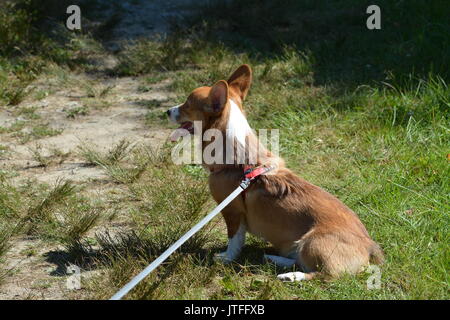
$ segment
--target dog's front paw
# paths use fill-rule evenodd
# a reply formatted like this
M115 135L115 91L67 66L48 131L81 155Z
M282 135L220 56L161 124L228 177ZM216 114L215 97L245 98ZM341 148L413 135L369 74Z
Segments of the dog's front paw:
M233 261L232 257L230 257L228 253L226 252L227 251L223 252L215 254L213 259L218 262L220 262L226 264L231 263Z

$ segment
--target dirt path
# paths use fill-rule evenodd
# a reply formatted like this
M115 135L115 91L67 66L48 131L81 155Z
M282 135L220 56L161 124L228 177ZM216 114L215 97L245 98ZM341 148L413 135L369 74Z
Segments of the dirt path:
M0 159L0 167L13 168L21 173L16 179L35 178L39 181L51 184L59 178L64 178L76 181L85 181L90 178L103 178L103 174L101 168L86 166L86 161L78 156L77 147L83 144L96 146L101 150L106 150L116 143L123 139L136 143L151 145L166 139L167 131L159 129L153 129L145 124L145 116L149 111L148 102L161 101L161 112L163 112L164 106L174 96L166 89L167 81L153 85L149 88L149 92L138 92L139 82L131 78L105 79L94 78L85 74L75 76L80 83L90 81L100 88L111 88L106 97L93 102L108 105L90 109L88 115L78 115L73 118L69 117L70 113L83 107L83 100L87 96L79 88L65 89L57 91L40 101L26 101L16 108L37 108L34 114L47 123L50 129L55 130L62 133L22 143L14 136L1 142L9 149L8 156ZM43 157L51 156L51 150L57 150L62 153L68 154L63 163L42 168L33 154L33 150L38 150ZM5 127L9 127L18 121L28 121L20 116L14 116L13 112L3 111L0 116ZM29 133L30 128L25 126L21 133ZM34 84L39 89L40 83Z
M13 181L18 184L30 180L53 185L57 179L67 179L79 184L89 183L90 190L101 195L116 187L113 183L108 184L109 178L100 167L86 165L86 160L79 156L78 147L82 144L92 145L101 150L107 150L122 139L151 146L164 142L171 130L149 127L144 117L150 110L149 106L156 104L162 113L173 101L174 95L168 90L169 79L146 86L146 90L140 90L140 83L138 79L128 77L120 78L106 77L100 72L87 74L49 75L47 79L41 78L32 84L33 92L42 92L45 97L37 99L36 95L32 95L15 108L0 109L0 127L10 127L21 123L23 128L12 133L1 135L1 145L8 150L0 154L0 170L8 170L16 173ZM12 271L0 287L0 299L51 299L84 298L83 290L74 291L67 289L66 283L68 276L61 268L54 256L61 252L62 248L35 239L21 237L13 240L11 249L6 255L6 268ZM104 8L102 14L107 16L116 13L120 16L119 22L115 25L105 46L113 50L122 44L125 39L133 39L143 36L151 36L168 31L168 20L187 10L188 0L168 1L102 1ZM113 55L106 54L98 59L98 68L111 68L117 62ZM57 153L64 156L62 161L43 167L36 155L36 150L43 158L50 158ZM35 135L33 126L35 122L44 127L40 129L57 133L27 140L27 137ZM88 114L83 115L83 107L88 103L93 104ZM32 110L31 114L22 113L18 114L16 110Z

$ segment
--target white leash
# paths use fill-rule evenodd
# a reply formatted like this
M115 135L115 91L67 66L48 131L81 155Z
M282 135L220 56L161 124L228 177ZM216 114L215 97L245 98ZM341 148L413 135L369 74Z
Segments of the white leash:
M223 201L211 212L185 234L162 254L148 266L140 273L136 276L120 290L109 299L112 300L120 300L124 296L142 280L155 269L163 262L177 249L185 242L197 232L213 218L236 197L249 186L251 179L246 179Z

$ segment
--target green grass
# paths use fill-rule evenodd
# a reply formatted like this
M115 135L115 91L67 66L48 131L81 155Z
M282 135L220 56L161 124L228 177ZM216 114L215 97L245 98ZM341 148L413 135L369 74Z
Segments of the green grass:
M88 164L101 166L105 167L116 164L124 159L133 149L133 144L126 139L122 139L115 145L110 149L103 153L96 150L96 147L92 147L85 145L80 145L79 148L80 155L86 160Z
M28 149L32 156L33 160L37 162L39 166L43 167L47 167L53 164L62 164L67 158L70 154L70 152L66 153L56 148L48 148L47 152L44 152L44 149L41 144L37 143L34 147L29 147Z
M19 138L19 142L23 144L33 140L37 140L45 137L54 136L59 134L64 130L60 129L55 129L50 127L49 123L42 121L38 115L34 113L30 113L22 116L24 118L31 118L31 121L19 119L5 127L0 126L0 134L7 134L13 137ZM21 113L22 109L17 112Z
M227 78L241 63L250 63L254 72L254 82L244 106L252 128L280 129L280 154L296 173L336 195L359 215L373 239L380 243L386 255L380 290L367 290L367 273L327 282L316 280L299 284L287 284L276 281L276 274L284 271L262 261L264 252L271 253L271 248L260 239L250 236L240 258L230 266L217 263L211 257L226 247L226 230L221 218L215 219L126 297L138 299L449 299L449 175L450 115L448 19L445 1L378 1L382 11L382 31L368 31L365 26L367 1L269 1L246 1L212 2L193 18L187 18L188 28L176 28L168 37L154 40L142 39L128 45L118 54L119 64L111 74L115 76L140 76L138 91L146 92L156 83L169 78L168 86L180 102L195 88ZM170 159L171 144L154 151L123 140L104 152L82 144L79 155L89 164L104 169L117 189L100 199L64 181L52 186L30 183L13 187L10 173L0 171L0 254L5 254L14 236L28 233L35 237L64 245L73 262L100 272L85 284L87 297L108 298L146 266L214 206L207 189L207 173L197 166L174 166ZM8 41L0 60L0 98L7 106L19 103L27 96L30 79L26 74L40 74L49 61L63 65L66 73L88 50L101 51L89 35L79 35L63 48L55 43L44 58L26 44ZM83 109L67 114L75 117L101 103L112 88L87 83ZM152 127L169 127L167 120L162 118L160 102L150 101L147 122ZM20 135L27 123L20 120L0 129L0 134ZM24 138L32 139L55 134L43 123L41 128L30 131ZM40 125L33 108L17 109L15 113ZM17 60L9 53L17 44L31 53ZM115 16L102 24L97 36L106 37L108 27L120 19ZM36 147L35 159L45 165L48 160ZM10 28L24 39L27 31ZM103 225L104 230L93 235L93 227ZM109 222L116 222L124 228L110 228ZM89 72L96 67L81 65ZM15 88L10 80L21 84Z
M26 119L31 120L36 120L41 118L41 116L40 115L36 113L37 107L24 107L17 110L13 110L16 112L14 112L15 116L21 116Z
M91 67L91 61L86 56L98 54L104 49L91 37L85 34L69 32L60 21L64 21L66 17L66 8L72 3L68 1L46 0L42 1L30 0L7 0L0 3L0 103L9 106L16 106L34 91L29 86L31 82L50 69L55 64L63 68L72 70L77 69L86 70Z
M69 181L58 180L51 186L30 182L19 187L14 186L3 181L0 193L0 216L1 220L0 239L0 256L6 253L8 248L8 240L13 236L26 235L43 239L48 241L61 243L69 247L80 241L81 237L89 231L101 217L100 206L93 200L87 198L81 194L82 188L78 188Z
M50 127L48 123L39 122L32 126L31 130L21 131L15 133L14 136L19 138L20 142L20 143L24 144L30 141L40 139L44 137L49 137L53 136L58 135L64 130L62 129L54 129Z
M114 85L104 86L100 86L95 84L95 81L87 81L89 82L82 84L84 85L84 89L88 98L102 98L106 96L114 87Z
M89 109L85 106L79 106L81 107L77 107L66 110L67 116L67 118L71 118L73 119L77 117L78 116L84 116L89 114Z

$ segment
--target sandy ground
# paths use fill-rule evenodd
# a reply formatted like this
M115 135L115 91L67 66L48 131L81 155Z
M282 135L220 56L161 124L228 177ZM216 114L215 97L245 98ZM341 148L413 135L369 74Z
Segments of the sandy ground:
M85 160L79 157L78 146L85 144L89 146L95 146L101 151L105 151L123 139L139 144L152 145L165 140L170 132L157 128L150 128L145 123L145 115L150 111L145 102L154 101L162 101L161 114L165 109L164 104L172 98L171 93L166 90L167 81L152 86L149 92L138 93L139 83L133 78L97 79L90 75L83 74L76 76L80 83L86 80L94 81L97 86L104 87L113 86L105 99L109 103L107 108L90 110L88 115L75 117L74 119L68 118L68 110L81 107L84 93L80 92L79 88L57 91L39 102L31 101L25 101L18 107L38 107L36 113L49 124L52 129L61 130L60 134L31 141L20 145L15 138L2 140L2 145L8 147L9 153L0 159L0 168L13 168L21 174L15 179L35 178L39 181L52 184L59 178L64 178L76 181L83 181L90 178L102 178L104 174L100 168L86 166ZM38 146L43 156L48 156L51 150L56 149L64 153L69 153L69 157L60 165L53 165L45 168L39 167L39 163L34 160L31 150L35 150ZM1 125L7 127L17 121L27 121L21 117L14 117L11 111L4 110L0 113ZM25 126L24 131L31 130Z
M79 83L92 83L101 88L112 87L104 99L109 104L107 108L94 109L88 115L78 116L72 119L67 117L68 111L81 107L86 93L77 86L52 89L47 97L36 101L29 97L17 107L37 107L36 113L47 122L50 128L60 130L60 134L20 144L17 139L3 135L1 144L9 149L5 154L0 153L0 169L14 170L17 174L13 181L18 184L28 179L35 179L40 182L52 184L58 179L68 179L78 183L86 183L105 180L106 183L91 183L90 188L99 194L104 194L108 189L118 187L109 182L103 170L94 166L88 166L76 150L80 144L96 145L99 150L106 150L123 139L152 146L165 141L171 131L148 127L145 122L145 116L149 110L146 101L161 101L161 113L174 97L168 89L169 80L149 86L150 90L144 92L138 91L139 83L135 78L111 78L100 74L71 74L72 81ZM46 244L39 240L22 237L13 240L11 250L7 253L5 265L10 272L0 287L0 299L55 299L84 298L83 290L69 290L66 284L69 277L65 264L61 265L63 248ZM175 18L183 12L187 12L188 0L154 1L112 1L102 0L109 9L104 11L103 15L114 14L114 3L121 3L120 20L114 28L106 46L113 50L121 45L126 40L142 37L152 37L168 31L170 19ZM44 156L56 149L68 154L63 162L41 167L30 150L38 147ZM13 111L3 108L0 112L0 126L7 127L17 121L30 121L22 116L15 116ZM103 67L112 67L116 62L113 55L106 55L97 62ZM49 79L40 79L33 84L35 91L49 86ZM89 275L89 271L82 271L83 278ZM24 130L31 130L25 125Z

